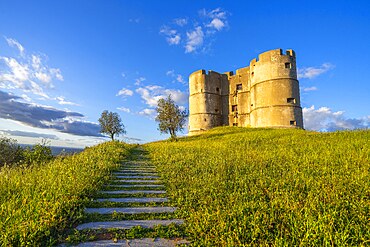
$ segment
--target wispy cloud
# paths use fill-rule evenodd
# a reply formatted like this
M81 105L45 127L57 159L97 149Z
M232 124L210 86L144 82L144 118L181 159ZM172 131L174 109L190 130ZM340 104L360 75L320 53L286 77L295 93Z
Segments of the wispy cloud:
M32 132L22 131L12 130L2 130L2 132L9 134L13 136L31 137L36 138L43 138L56 140L60 139L55 135L49 134L47 134Z
M182 45L185 49L185 53L193 53L199 51L204 51L203 46L207 47L211 46L210 45L209 39L217 33L223 30L228 26L228 22L227 18L229 14L225 11L220 8L215 8L217 9L209 10L203 9L199 11L197 16L189 21L189 18L177 18L173 20L170 24L164 25L160 28L160 34L164 34L169 45Z
M164 26L160 29L160 33L166 36L166 41L167 39L168 44L172 45L176 45L180 44L181 39L181 35L178 32L178 31L167 26Z
M141 97L144 101L149 107L156 107L159 99L165 98L170 94L172 98L177 104L182 105L186 103L188 99L188 95L185 93L179 90L173 89L167 89L161 86L156 85L152 85L152 86L141 87L141 88L136 89L136 91Z
M68 101L64 98L66 97L60 96L58 97L57 97L54 99L58 101L58 104L63 105L69 105L78 106L78 104L70 101Z
M63 81L63 77L59 68L51 68L47 65L43 61L46 56L36 55L35 54L27 55L23 46L19 42L14 39L6 38L7 42L11 47L16 47L22 56L17 58L11 57L0 56L0 88L9 89L20 89L24 92L31 92L32 94L40 96L46 99L50 98L45 89L53 88L53 79Z
M11 38L7 38L5 37L6 40L9 46L14 47L16 47L19 51L20 55L23 56L25 50L23 46L16 40Z
M184 77L180 74L176 74L175 71L176 70L170 70L166 72L166 75L174 79L173 83L174 82L176 81L181 83L184 84L187 82L182 78Z
M136 86L140 85L142 85L140 84L146 80L146 78L142 77L138 77L140 78L135 79L135 81L134 85L138 85Z
M207 11L204 9L200 11L200 14L206 17L208 17L209 21L209 23L205 26L211 29L216 29L214 30L220 31L226 27L228 26L227 15L228 13L220 8L216 8L216 9L209 11Z
M14 120L30 126L46 129L54 129L64 133L66 133L83 136L103 136L99 133L100 129L98 124L90 122L84 120L84 115L80 113L62 110L48 106L19 102L23 98L6 92L0 91L0 118Z
M202 46L204 41L204 34L202 28L203 27L198 26L192 31L186 33L187 39L185 47L185 53L190 53L196 51L196 49Z
M131 112L129 108L122 107L118 107L117 109L123 112L130 113Z
M312 67L302 68L298 68L298 79L304 79L302 78L312 79L336 67L330 63L325 63L318 67Z
M313 91L317 91L319 89L317 87L313 86L311 87L304 87L301 89L305 92Z
M118 96L131 96L133 95L133 91L125 88L123 88L115 95Z
M311 107L307 108L303 108L303 115L304 125L305 129L319 131L330 131L352 129L369 128L370 122L370 115L362 118L346 118L343 111L333 111L327 107L321 107L317 109L312 105Z
M187 18L176 18L175 20L174 18L174 23L181 27L185 26L188 22Z
M148 117L151 119L154 119L156 117L156 113L155 109L146 108L144 109L137 114Z

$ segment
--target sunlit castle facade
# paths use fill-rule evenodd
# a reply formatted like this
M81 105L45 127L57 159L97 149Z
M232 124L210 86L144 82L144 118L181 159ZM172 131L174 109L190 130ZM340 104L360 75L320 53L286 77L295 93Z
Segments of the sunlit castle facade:
M251 60L249 66L236 70L235 75L233 72L219 73L212 71L199 70L191 74L189 78L190 95L189 98L189 135L193 135L217 126L265 127L288 128L303 128L303 123L302 110L300 102L299 82L297 78L296 58L294 50L287 50L284 55L281 49L276 49L265 52L259 55L257 59Z

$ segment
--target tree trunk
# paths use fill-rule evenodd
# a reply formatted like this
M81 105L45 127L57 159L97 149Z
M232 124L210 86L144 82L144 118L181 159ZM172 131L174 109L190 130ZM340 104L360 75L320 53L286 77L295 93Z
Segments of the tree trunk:
M113 142L114 140L114 133L111 133L111 138Z

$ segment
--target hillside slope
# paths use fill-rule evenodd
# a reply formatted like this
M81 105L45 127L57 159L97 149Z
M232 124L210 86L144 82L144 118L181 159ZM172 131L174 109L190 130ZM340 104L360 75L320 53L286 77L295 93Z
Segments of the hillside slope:
M176 203L187 222L187 232L196 244L204 246L280 245L367 245L370 239L370 175L369 151L370 130L346 131L330 133L318 133L299 130L254 129L223 127L214 129L199 136L183 138L176 142L167 141L151 143L145 146L167 185L168 193Z

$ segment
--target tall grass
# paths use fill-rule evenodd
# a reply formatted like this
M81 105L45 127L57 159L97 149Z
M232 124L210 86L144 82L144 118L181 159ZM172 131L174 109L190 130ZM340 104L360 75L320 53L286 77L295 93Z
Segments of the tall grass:
M166 182L169 194L176 203L187 222L187 230L195 245L206 246L247 246L251 245L300 246L314 245L323 246L347 246L370 245L370 131L346 131L330 133L317 133L300 130L249 129L226 127L214 129L200 136L181 139L177 142L162 142L150 143L145 146Z
M109 142L87 149L80 154L64 157L59 157L44 165L34 165L30 167L17 167L13 168L3 167L0 171L0 246L35 246L55 244L57 235L67 227L71 226L82 214L82 198L94 193L109 177L109 171L118 166L120 161L130 153L131 146L116 142Z

